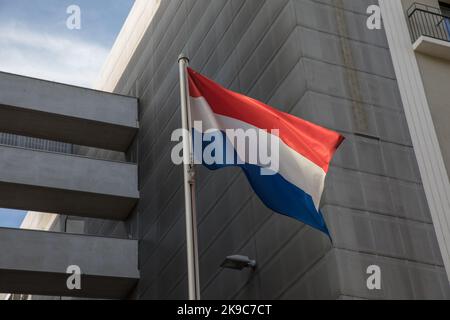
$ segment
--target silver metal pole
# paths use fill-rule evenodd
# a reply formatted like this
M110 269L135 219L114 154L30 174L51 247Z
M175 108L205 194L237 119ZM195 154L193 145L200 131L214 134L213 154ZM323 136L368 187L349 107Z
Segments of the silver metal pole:
M193 143L191 130L190 103L187 68L190 60L184 55L180 55L179 60L181 105L183 136L184 178L185 200L186 230L187 257L188 267L188 274L189 296L189 300L200 300L199 262L198 255L197 222L196 212L195 183L194 157L193 150Z

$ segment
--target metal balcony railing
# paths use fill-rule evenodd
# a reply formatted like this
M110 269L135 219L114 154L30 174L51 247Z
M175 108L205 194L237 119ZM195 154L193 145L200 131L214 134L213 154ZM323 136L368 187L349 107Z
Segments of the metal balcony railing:
M450 16L443 15L439 8L437 8L418 3L414 3L408 10L407 12L410 30L413 42L417 41L421 36L425 36L445 41L450 42Z

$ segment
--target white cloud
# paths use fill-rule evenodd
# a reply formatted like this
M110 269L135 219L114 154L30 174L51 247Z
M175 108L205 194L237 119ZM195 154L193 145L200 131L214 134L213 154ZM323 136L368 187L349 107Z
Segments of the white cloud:
M24 75L58 82L87 87L91 87L97 78L103 64L110 50L96 44L80 40L70 40L61 36L48 34L22 27L12 26L0 26L0 71Z

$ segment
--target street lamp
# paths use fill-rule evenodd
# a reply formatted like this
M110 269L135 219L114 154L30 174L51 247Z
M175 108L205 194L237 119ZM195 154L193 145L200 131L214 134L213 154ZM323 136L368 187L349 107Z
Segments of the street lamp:
M250 268L255 269L257 265L256 261L255 260L251 260L249 257L240 255L234 255L232 256L228 256L221 265L222 268L237 270L241 271L245 268Z

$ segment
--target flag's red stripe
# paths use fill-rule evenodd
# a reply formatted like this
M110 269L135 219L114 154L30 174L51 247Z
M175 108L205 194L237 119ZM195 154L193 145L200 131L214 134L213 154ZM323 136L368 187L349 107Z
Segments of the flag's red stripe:
M287 145L320 167L326 172L328 172L330 162L336 150L342 142L344 138L339 134L273 108L261 102L226 89L191 69L189 69L189 79L190 95L193 97L204 97L212 109L214 113L234 118L245 122L265 130L279 129L280 133L280 137Z

